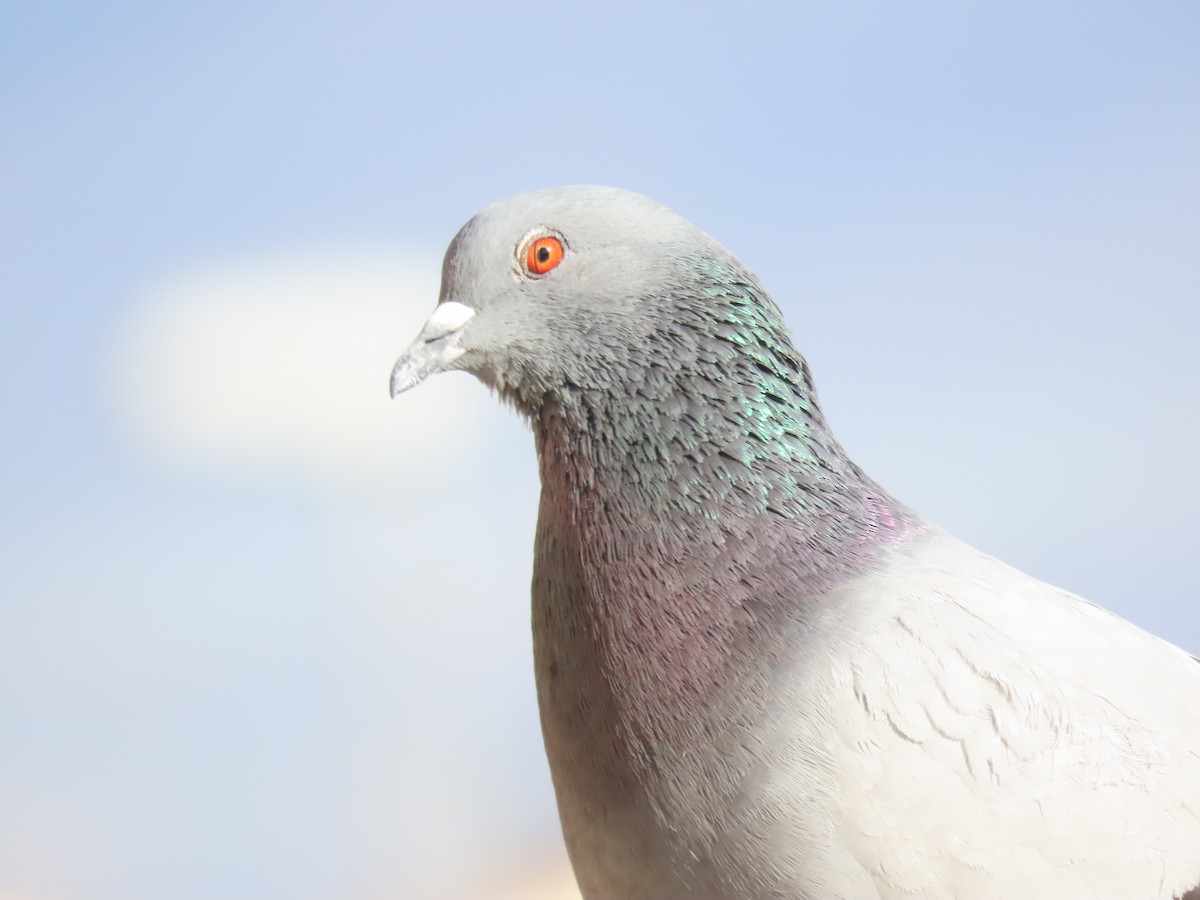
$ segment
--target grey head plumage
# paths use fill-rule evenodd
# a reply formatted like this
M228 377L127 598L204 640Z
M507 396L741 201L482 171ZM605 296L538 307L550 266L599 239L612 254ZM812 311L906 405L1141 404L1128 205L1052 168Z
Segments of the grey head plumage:
M501 201L472 218L452 241L445 258L440 303L422 335L397 363L392 376L393 396L435 372L451 368L472 372L530 420L542 448L548 435L560 433L565 454L588 454L586 478L624 488L620 500L644 500L646 524L666 512L682 527L688 517L769 513L809 528L822 554L835 555L833 544L846 537L859 542L908 516L848 459L826 425L806 363L793 346L778 308L752 274L720 244L673 211L641 195L611 188L581 186L538 191ZM530 247L544 238L562 246L562 260L542 273L531 268Z

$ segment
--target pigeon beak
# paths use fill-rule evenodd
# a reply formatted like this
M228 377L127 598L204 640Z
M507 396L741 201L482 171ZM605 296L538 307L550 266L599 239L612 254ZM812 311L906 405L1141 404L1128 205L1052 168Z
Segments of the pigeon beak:
M475 315L475 309L450 300L439 304L422 329L418 336L397 361L391 374L390 391L392 397L417 385L431 375L446 369L466 351L458 346L463 326Z

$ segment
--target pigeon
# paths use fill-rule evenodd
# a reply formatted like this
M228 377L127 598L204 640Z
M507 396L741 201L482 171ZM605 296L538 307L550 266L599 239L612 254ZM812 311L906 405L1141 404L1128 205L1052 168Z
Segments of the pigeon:
M391 373L393 397L441 370L469 371L527 420L534 435L541 485L532 582L534 662L541 725L567 851L585 900L735 900L1109 898L1200 900L1200 660L1077 596L1044 584L961 542L899 502L849 459L826 422L807 366L766 289L728 250L679 215L640 194L592 185L523 193L482 210L456 234L445 255L438 306Z

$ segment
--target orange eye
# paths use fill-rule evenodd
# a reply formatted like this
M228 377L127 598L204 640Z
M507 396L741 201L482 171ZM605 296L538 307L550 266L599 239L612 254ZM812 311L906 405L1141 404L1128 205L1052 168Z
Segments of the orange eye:
M562 242L559 238L552 236L544 236L532 242L527 250L525 260L525 266L530 273L540 275L545 273L556 267L562 261L564 254L564 247Z

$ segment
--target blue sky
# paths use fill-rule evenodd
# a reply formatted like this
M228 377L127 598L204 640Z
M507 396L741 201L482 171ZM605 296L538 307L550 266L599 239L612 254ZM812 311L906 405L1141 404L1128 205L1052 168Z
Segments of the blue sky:
M518 190L563 183L608 183L646 192L692 218L756 269L784 308L839 436L864 467L905 501L976 545L1197 652L1195 547L1200 544L1196 342L1200 296L1200 14L1193 3L694 4L559 6L188 3L12 5L0 11L0 389L7 421L0 474L0 897L42 900L281 897L309 900L455 895L477 897L494 872L551 864L560 852L530 681L527 595L536 485L531 442L522 425L465 376L446 375L393 403L385 398L389 368L434 302L440 250L479 207Z

